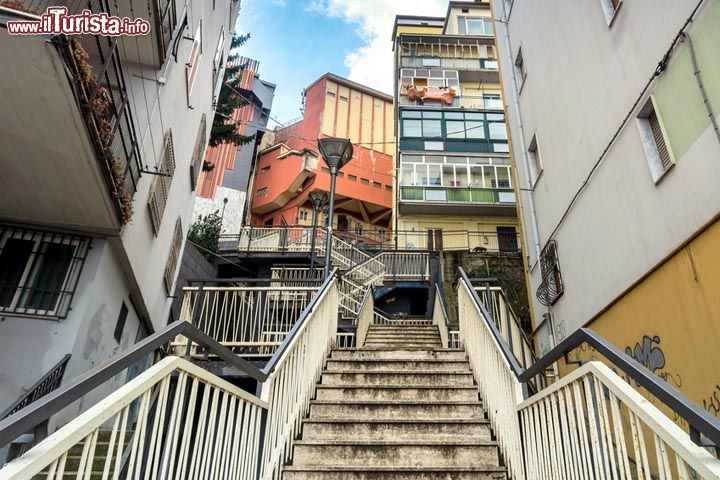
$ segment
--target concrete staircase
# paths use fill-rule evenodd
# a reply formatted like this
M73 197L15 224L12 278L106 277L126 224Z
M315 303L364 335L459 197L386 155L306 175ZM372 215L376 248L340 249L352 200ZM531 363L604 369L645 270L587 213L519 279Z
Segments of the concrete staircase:
M295 442L293 464L284 468L283 478L288 480L381 479L399 480L422 479L506 479L506 469L501 465L497 443L493 439L464 351L442 348L438 329L433 326L386 326L372 325L369 330L364 349L334 350L327 363L310 408L309 418L304 420L302 438Z

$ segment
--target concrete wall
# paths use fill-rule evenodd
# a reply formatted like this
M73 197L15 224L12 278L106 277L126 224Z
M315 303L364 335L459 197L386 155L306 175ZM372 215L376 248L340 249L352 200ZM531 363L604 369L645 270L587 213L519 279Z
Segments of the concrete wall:
M513 61L521 47L527 76L519 95L526 148L536 136L543 171L533 191L541 246L545 244L568 207L569 202L603 152L697 2L644 0L624 3L609 27L599 1L560 3L550 10L535 2L515 2L509 20L510 45L505 41L503 25L496 22L497 37L501 44L502 73L507 102L511 105ZM637 109L630 112L630 121L622 128L586 188L553 238L557 240L565 293L553 308L559 339L588 322L720 212L720 197L716 191L720 176L720 146L698 102L700 97L687 62L686 45L682 45L669 59L668 70L652 82L647 93L640 100L641 107L654 95L659 116L665 125L673 151L683 153L657 186L653 181L636 123ZM718 0L705 2L689 31L696 37L707 83L717 89L716 64L708 55L718 30ZM515 109L510 107L508 115L521 188L529 185ZM529 251L533 293L542 281L535 253ZM520 195L525 225L531 225L527 192ZM496 15L501 16L501 2L495 2ZM535 244L531 228L527 244ZM537 314L546 309L535 302Z
M190 280L213 278L217 278L218 276L215 266L207 260L199 250L192 245L188 244L183 253L180 269L176 285L172 307L172 315L173 321L177 321L180 317L183 298L183 287L188 286Z

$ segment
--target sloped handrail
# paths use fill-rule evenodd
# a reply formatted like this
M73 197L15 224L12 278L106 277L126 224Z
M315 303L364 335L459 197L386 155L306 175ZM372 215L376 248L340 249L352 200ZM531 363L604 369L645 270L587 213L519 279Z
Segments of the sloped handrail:
M715 445L720 445L720 421L698 405L681 392L659 378L595 332L586 328L580 328L567 337L554 348L525 370L518 363L510 348L492 322L486 322L512 371L520 383L526 384L537 375L541 375L550 366L577 348L585 344L593 348L627 376L644 388L688 423L691 437L695 443L701 444L701 433ZM467 285L477 308L481 310L486 318L490 317L463 269L459 268L461 281Z
M433 315L433 323L437 325L439 329L443 347L447 348L450 344L450 324L445 303L444 295L440 286L436 282L435 287L435 301Z

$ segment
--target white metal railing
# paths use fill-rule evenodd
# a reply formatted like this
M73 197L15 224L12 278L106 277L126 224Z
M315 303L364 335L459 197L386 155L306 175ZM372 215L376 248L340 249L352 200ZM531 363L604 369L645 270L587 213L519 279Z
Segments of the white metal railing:
M512 351L518 363L521 367L526 368L535 363L536 358L529 339L521 327L520 322L510 305L501 287L491 287L475 286L474 288L484 306L490 315L492 321L498 329L500 334Z
M322 281L324 272L322 268L314 268L314 272L310 273L310 267L283 266L281 267L275 267L271 268L271 286L276 287L310 287L317 286L319 281Z
M353 349L357 347L356 333L351 332L337 332L336 348L342 350L349 349Z
M245 357L271 356L280 345L296 323L318 289L319 283L315 282L313 286L274 286L270 287L244 286L207 286L185 287L180 319L190 323L224 346ZM182 336L170 345L183 350L187 343ZM196 353L196 345L192 345L190 354Z
M450 338L449 322L443 298L440 290L441 286L437 284L435 286L435 296L432 319L433 325L437 326L440 334L442 346L445 348L449 346Z
M221 239L221 250L237 250L243 252L301 252L305 251L309 252L312 244L312 229L307 227L245 227L240 230L239 235Z
M545 479L552 480L562 478L597 480L662 479L720 479L720 461L694 442L677 424L655 407L629 383L600 361L591 361L524 401L522 383L542 369L548 360L542 360L523 372L481 300L475 296L469 280L465 276L458 287L459 339L467 353L487 411L512 478ZM701 409L692 409L679 393L671 394L661 386L651 391L669 395L663 402L674 402L675 410L703 424L704 432L714 436L719 429ZM645 382L642 372L631 365L624 365L625 372L636 380ZM596 340L593 346L599 347L623 366L622 354L608 349Z
M308 410L309 404L322 371L326 357L335 343L337 328L338 294L336 279L320 293L311 316L292 337L292 341L268 367L273 371L262 387L261 397L269 406L263 446L260 478L264 480L280 478L282 468L291 457L293 444L301 426L301 422Z
M459 339L462 346L466 351L487 413L494 430L497 435L500 448L506 461L509 475L516 480L526 479L517 407L523 400L523 388L503 354L495 338L482 317L483 313L476 307L470 288L465 282L461 281L458 287Z
M593 361L584 365L518 406L521 419L528 478L627 479L720 479L720 462L703 448L694 444L688 434L631 386L600 361Z
M359 348L363 348L367 334L370 327L374 322L374 317L376 314L374 308L374 298L372 293L372 289L368 287L364 296L360 310L357 316L356 345Z
M409 252L392 251L388 252L383 252L376 257L385 265L385 280L419 280L426 281L430 278L429 265L429 254L426 252Z
M461 332L454 330L453 330L449 332L450 338L450 342L449 346L450 348L455 349L461 348L460 338L459 333Z
M22 456L6 465L0 472L0 480L27 480L39 475L49 480L104 478L154 478L173 479L218 478L255 479L260 440L261 417L268 404L237 387L178 357L169 357L162 360L102 400Z

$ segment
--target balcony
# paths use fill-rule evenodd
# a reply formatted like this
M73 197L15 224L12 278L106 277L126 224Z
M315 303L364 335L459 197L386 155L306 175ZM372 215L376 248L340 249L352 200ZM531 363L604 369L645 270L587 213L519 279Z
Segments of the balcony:
M460 95L456 96L450 104L439 101L417 100L411 100L407 95L400 95L398 104L402 107L422 107L448 109L488 110L504 111L503 101L500 99L483 97L483 96Z
M400 213L407 214L465 214L497 216L513 215L515 211L515 192L511 189L467 188L434 186L400 186Z
M0 157L2 172L0 183L0 215L5 220L116 235L123 224L128 222L132 214L132 199L140 173L140 162L133 118L129 106L123 70L115 38L83 35L72 38L39 36L14 36L4 35L0 41L0 62L8 67L0 78L0 96L3 107L0 111L0 138L6 139ZM5 10L1 13L5 19L35 19L21 11L13 12ZM96 0L82 3L94 12L103 12L102 2ZM23 2L23 8L33 2Z
M448 70L455 70L459 72L461 81L472 82L499 83L499 76L498 61L490 58L464 58L442 57L430 57L402 56L400 60L400 68L428 68Z

